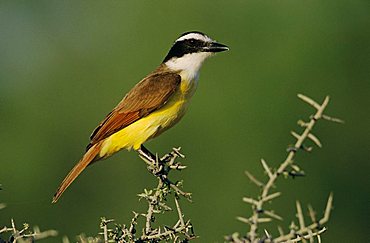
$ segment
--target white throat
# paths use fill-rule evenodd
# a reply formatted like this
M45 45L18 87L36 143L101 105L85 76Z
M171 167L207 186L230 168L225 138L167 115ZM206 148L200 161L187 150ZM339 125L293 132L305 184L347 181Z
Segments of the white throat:
M212 53L208 52L200 52L196 53L190 53L178 58L176 57L172 58L165 63L168 68L175 71L180 71L180 75L185 79L189 81L196 80L198 79L199 74L199 70L201 67L203 63L206 58L212 55Z

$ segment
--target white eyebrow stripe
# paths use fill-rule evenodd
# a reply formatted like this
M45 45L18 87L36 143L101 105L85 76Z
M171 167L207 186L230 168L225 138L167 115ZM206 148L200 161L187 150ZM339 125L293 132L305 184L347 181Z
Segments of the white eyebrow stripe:
M207 36L202 35L197 33L188 33L190 34L186 34L186 35L181 37L176 40L176 42L179 41L187 40L189 39L193 39L200 40L206 42L212 42L212 39Z

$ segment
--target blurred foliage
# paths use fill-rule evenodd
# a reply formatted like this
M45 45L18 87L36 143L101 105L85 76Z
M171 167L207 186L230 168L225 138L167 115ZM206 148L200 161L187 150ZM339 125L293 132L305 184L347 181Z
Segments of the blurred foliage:
M193 204L184 206L183 210L193 223L200 242L220 241L230 232L247 230L243 224L235 220L235 216L248 209L241 200L242 196L255 194L256 190L243 175L245 169L262 173L259 163L261 156L275 165L286 156L281 152L290 141L287 133L299 116L311 112L296 100L296 94L302 92L317 100L329 94L333 100L327 112L345 119L346 125L321 124L316 130L325 146L314 153L297 157L308 175L291 183L282 181L279 187L286 193L273 203L293 219L295 199L300 198L303 205L311 202L316 209L325 204L330 191L334 191L335 207L327 231L323 236L324 242L363 242L369 239L369 175L370 114L368 110L370 85L370 6L368 1L355 0L351 1L240 1L175 1L165 0L161 1L0 1L0 8L0 167L0 201L8 204L1 212L0 225L6 225L12 217L19 223L26 222L57 230L71 239L82 232L93 236L99 231L99 220L102 215L125 223L131 216L131 210L141 210L135 195L153 183L153 179L136 153L124 151L105 161L88 168L69 189L58 204L51 206L51 198L58 184L83 153L90 133L131 87L161 62L173 41L184 31L199 30L230 46L231 50L208 60L202 69L199 86L188 113L176 127L146 145L161 154L175 146L182 146L188 168L182 175L186 188L193 192Z

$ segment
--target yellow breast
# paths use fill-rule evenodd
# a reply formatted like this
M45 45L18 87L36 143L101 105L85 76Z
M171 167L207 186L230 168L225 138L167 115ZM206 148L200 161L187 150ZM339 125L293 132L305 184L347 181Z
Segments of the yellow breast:
M195 81L182 81L180 87L163 107L145 117L142 118L107 138L103 143L100 153L100 157L107 157L124 148L129 150L133 148L136 150L140 148L141 144L154 137L157 136L178 122L184 115L190 99L194 93L197 85Z

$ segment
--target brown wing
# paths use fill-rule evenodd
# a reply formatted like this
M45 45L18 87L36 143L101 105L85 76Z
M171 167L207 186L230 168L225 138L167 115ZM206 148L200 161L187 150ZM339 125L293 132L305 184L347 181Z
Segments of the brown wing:
M169 72L165 73L153 73L138 83L106 117L93 132L90 137L91 141L87 148L88 149L93 145L136 121L137 120L147 115L163 106L180 85L181 78L178 74Z

